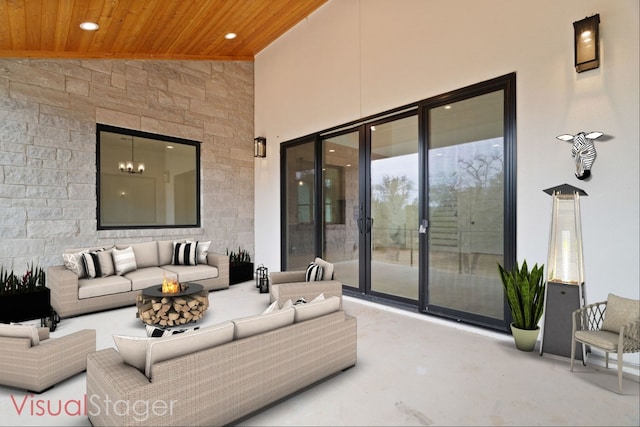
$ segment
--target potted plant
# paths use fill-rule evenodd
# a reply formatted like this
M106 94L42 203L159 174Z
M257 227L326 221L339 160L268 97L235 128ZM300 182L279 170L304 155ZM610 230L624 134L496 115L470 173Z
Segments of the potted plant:
M517 261L514 269L507 271L498 263L499 270L506 298L510 308L512 318L511 329L517 348L524 351L530 351L534 349L540 328L538 324L543 314L545 292L544 271L544 265L535 264L530 271L525 259L519 269Z
M39 267L34 267L32 262L23 276L19 277L12 271L5 270L4 267L0 266L0 322L6 323L13 322L17 322L39 318L44 319L50 316L55 319L50 304L50 289L45 286L45 271ZM52 330L56 327L52 325Z
M229 257L230 269L230 284L235 284L246 281L253 280L253 264L251 261L251 257L248 251L238 247L238 252L226 250Z

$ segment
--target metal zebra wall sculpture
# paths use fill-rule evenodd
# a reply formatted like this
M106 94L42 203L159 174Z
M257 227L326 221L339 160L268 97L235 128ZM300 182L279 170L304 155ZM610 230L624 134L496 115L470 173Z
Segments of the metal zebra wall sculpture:
M592 132L588 133L580 132L577 135L565 134L557 136L557 139L573 143L571 150L571 156L575 159L576 167L576 177L580 180L585 180L591 176L591 169L595 160L597 155L594 143L595 140L604 134L601 132Z

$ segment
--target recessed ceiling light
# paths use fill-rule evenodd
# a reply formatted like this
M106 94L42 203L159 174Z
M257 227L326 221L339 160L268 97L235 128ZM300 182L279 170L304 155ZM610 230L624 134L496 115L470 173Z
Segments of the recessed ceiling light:
M448 105L444 106L444 109L448 110L452 108L451 105Z
M171 145L167 145L166 148L168 149L172 149L175 147Z
M233 39L237 37L237 34L235 33L229 32L231 33L227 33L224 37L229 40Z
M96 23L92 22L84 22L80 24L80 28L87 31L94 31L98 29L99 27L100 26Z
M331 153L334 153L335 151L335 149L329 149L330 154Z

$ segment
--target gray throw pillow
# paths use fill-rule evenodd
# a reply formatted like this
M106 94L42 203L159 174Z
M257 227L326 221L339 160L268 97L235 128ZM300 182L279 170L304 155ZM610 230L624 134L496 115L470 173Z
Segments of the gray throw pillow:
M640 319L640 300L636 300L620 297L610 294L608 296L606 309L602 326L602 330L619 333L622 326L635 320Z

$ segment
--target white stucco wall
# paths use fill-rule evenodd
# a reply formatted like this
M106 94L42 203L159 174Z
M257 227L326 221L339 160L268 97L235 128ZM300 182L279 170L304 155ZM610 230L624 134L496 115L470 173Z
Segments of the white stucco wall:
M609 292L632 298L640 298L639 249L639 67L639 4L637 0L540 0L533 2L505 0L331 0L259 54L255 61L255 133L267 137L267 159L255 159L256 261L276 272L280 267L280 220L279 143L505 74L517 72L517 193L517 259L546 263L552 199L541 190L566 182L585 190L589 196L581 199L587 297L588 302L604 300ZM578 74L573 69L573 22L596 13L601 15L601 68ZM598 154L590 182L575 179L569 144L556 140L558 134L593 130L603 131L609 138L596 142Z

